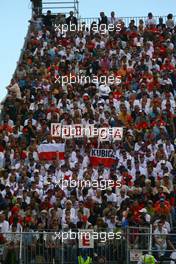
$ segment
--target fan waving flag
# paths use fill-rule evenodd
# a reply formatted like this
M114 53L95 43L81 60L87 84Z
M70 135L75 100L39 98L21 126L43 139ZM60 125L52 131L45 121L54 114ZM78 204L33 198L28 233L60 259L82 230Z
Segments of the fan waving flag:
M105 168L106 167L109 168L116 163L116 160L114 156L114 151L111 149L92 149L90 155L90 161L92 165L92 166L96 167L100 165L98 164L103 164Z
M52 160L58 158L60 160L64 160L65 146L65 144L61 143L51 143L47 144L42 144L38 146L38 155L40 160L44 159L47 160Z

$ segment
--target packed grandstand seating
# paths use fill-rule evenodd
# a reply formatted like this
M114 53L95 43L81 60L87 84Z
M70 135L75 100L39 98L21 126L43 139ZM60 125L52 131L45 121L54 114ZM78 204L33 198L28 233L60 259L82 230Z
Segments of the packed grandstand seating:
M119 231L124 234L127 227L131 227L130 243L132 248L140 248L142 241L139 235L141 227L146 228L153 226L153 246L159 251L155 254L157 259L164 257L167 248L174 251L175 238L167 240L166 235L174 231L176 211L176 77L176 27L171 13L164 24L161 17L158 24L150 12L146 21L140 20L138 26L133 19L129 25L113 15L109 18L102 12L97 26L98 30L92 30L97 22L93 22L89 30L85 23L81 30L62 32L55 25L69 24L73 20L77 28L79 23L72 13L66 18L62 16L53 16L50 11L44 16L37 16L35 13L30 21L30 29L26 46L21 59L10 84L7 88L8 94L3 102L2 117L0 132L0 223L2 235L1 239L2 243L13 240L11 236L2 233L26 231L34 232L86 229ZM77 138L65 139L51 136L51 123L60 123L64 125L72 125L76 124L91 125L98 127L123 127L123 139L116 141L106 141L100 142L97 137L93 138ZM61 83L57 81L59 76L69 76L70 72L74 76L120 76L121 83L73 83ZM109 167L102 163L95 167L91 162L90 153L93 148L98 149L113 149L116 161ZM39 156L38 147L42 144L65 144L64 159L59 159L56 155L52 160ZM84 180L93 181L110 180L114 181L114 185L106 189L96 188L92 186L60 186L59 181L72 179L78 182ZM102 33L103 28L102 24L108 25L109 23L118 24L120 29ZM121 189L116 185L117 181L121 183ZM74 247L67 240L67 246ZM166 237L161 237L159 233L164 233ZM20 242L16 236L16 243Z

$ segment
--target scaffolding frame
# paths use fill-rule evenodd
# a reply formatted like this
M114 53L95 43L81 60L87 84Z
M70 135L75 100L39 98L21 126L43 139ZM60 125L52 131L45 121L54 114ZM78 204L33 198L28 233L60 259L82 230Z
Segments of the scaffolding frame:
M42 14L46 14L47 10L51 10L51 11L53 15L57 15L59 13L69 14L70 11L73 11L75 16L78 18L79 16L79 0L73 0L67 1L69 0L55 1L44 1L46 0L42 1Z

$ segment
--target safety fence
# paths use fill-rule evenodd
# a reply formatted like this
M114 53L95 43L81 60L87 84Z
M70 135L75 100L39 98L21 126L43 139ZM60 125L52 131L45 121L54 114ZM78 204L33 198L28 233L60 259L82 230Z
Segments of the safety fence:
M69 14L70 10L71 12L72 10L77 18L79 14L79 0L69 0L55 1L49 0L43 1L41 0L38 5L38 7L35 7L34 1L32 2L31 3L31 8L35 13L40 14L46 14L48 10L51 10L52 14L55 15L59 13Z
M143 20L144 24L145 22L146 21L148 17L146 16L139 16L135 17L118 17L118 19L123 21L127 27L131 21L132 20L136 21L135 22L135 25L139 26L139 23L140 20ZM79 22L82 23L84 23L88 25L92 24L94 22L98 23L99 19L96 17L92 17L90 18L79 18ZM155 19L157 24L159 23L159 18L162 17L163 19L163 23L165 23L167 19L167 16L154 16ZM176 24L176 16L173 16L173 20L175 21Z
M8 233L1 235L0 246L0 263L7 264L53 264L76 264L79 256L87 258L89 255L92 259L92 263L97 263L116 264L118 263L125 264L126 248L126 240L124 235L121 235L112 239L112 234L118 234L116 233L108 232L103 231L96 234L99 234L98 238L93 238L93 242L91 241L92 239L87 237L87 231L85 236L77 236L73 238L73 232L72 234L72 239L70 235L66 237L64 232L30 232L12 233ZM105 235L106 234L111 234L111 238ZM3 235L4 239L1 239Z
M73 11L75 15L79 20L80 23L84 22L85 23L88 25L92 23L93 22L97 22L98 24L98 17L96 17L82 18L79 14L79 0L73 0L67 1L69 0L55 1L51 1L47 0L49 1L42 1L41 8L41 12L42 14L46 14L47 10L51 10L51 11L53 15L57 15L59 13L69 14L70 11ZM139 21L142 20L145 22L146 21L148 17L146 16L137 16L121 17L117 15L118 19L123 21L127 27L132 19L133 20L134 20L136 25L139 25ZM157 23L159 23L159 18L161 17L163 18L163 22L165 23L167 19L167 16L165 15L156 15L154 17ZM176 23L176 17L174 14L173 19ZM32 4L31 7L32 9Z
M150 227L130 227L127 229L126 238L127 254L126 259L126 263L129 264L137 264L143 254L149 254L154 256L156 260L164 261L161 263L170 263L171 258L171 254L175 251L176 241L176 232L172 233L172 232L167 234L163 228L159 231L158 227L154 229L152 226Z
M147 253L153 255L157 260L162 258L164 262L162 263L170 263L170 257L176 247L176 233L167 233L152 227L129 227L121 232L115 232L111 230L107 231L103 230L95 232L92 230L77 231L73 232L69 231L55 232L38 231L24 232L19 233L15 232L4 233L0 235L0 263L7 264L76 264L79 256L87 258L89 255L92 259L92 264L104 263L105 264L137 264L143 254ZM87 237L88 232L91 235Z

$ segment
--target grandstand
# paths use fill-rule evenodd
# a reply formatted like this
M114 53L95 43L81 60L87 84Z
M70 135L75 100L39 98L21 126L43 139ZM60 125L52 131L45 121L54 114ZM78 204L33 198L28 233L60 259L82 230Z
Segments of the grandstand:
M29 22L29 27L18 64L7 90L8 94L2 103L0 141L0 261L5 264L31 264L35 263L48 264L102 263L107 264L135 264L150 263L142 259L145 253L155 258L152 263L173 264L176 257L176 142L176 23L174 15L157 16L149 12L146 17L117 17L113 10L110 15L102 12L95 18L82 18L79 13L79 4L77 0L63 1L44 1L32 0L31 4L32 16ZM99 129L112 128L119 133L115 137L107 135L91 135L81 136L82 127ZM57 124L57 136L51 133L52 123ZM70 131L74 126L76 132L73 138ZM80 82L80 76L88 78ZM65 128L60 135L60 126Z

